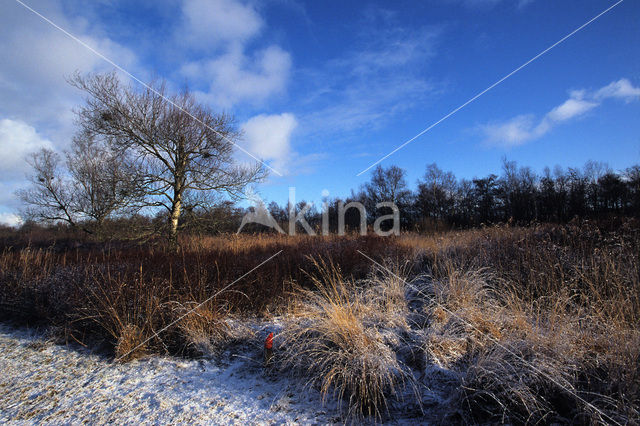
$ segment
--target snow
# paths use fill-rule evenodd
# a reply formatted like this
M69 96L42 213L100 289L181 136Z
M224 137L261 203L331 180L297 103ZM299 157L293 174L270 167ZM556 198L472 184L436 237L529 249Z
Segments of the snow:
M0 424L11 422L33 423L150 424L180 423L199 424L341 424L355 421L345 417L329 394L324 403L319 392L306 386L303 378L287 377L264 368L262 349L256 343L232 346L221 355L207 359L188 359L160 356L153 356L126 363L115 363L113 359L82 347L57 345L42 332L0 324ZM404 399L389 401L391 411L381 423L388 424L425 424L442 422L443 405L451 394L451 373L431 364L420 379L423 411L416 407L409 389ZM262 335L267 330L277 331L283 326L278 321L268 324L251 324ZM371 419L366 423L379 424L381 419Z
M81 422L126 424L151 423L240 424L323 424L340 422L340 414L334 405L323 406L320 395L314 390L306 388L291 378L278 377L264 370L260 351L242 347L242 356L227 355L215 361L202 359L192 360L156 356L124 364L114 363L107 358L83 349L57 345L44 339L42 334L0 326L0 424L12 421L55 423Z

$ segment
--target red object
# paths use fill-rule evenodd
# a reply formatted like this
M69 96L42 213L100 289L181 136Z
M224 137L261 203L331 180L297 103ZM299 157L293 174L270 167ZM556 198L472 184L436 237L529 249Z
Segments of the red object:
M267 337L265 343L265 349L272 349L273 343L273 333L270 333Z

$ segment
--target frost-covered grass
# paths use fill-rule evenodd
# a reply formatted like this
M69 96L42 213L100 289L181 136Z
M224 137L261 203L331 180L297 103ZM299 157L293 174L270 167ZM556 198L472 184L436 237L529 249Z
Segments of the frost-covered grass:
M425 400L431 398L431 409L450 421L489 422L632 423L640 420L640 310L640 234L636 227L621 231L603 231L587 223L582 226L550 227L528 230L494 229L461 233L462 241L456 241L455 233L441 250L435 245L415 258L413 271L399 267L397 261L372 267L369 279L353 281L341 273L335 264L319 262L313 288L297 291L282 339L287 351L281 366L297 372L324 393L346 403L347 415L386 418L392 405L412 403L416 410L424 410ZM408 242L418 247L417 241L432 245L431 237L420 239L414 236ZM431 391L433 386L445 391L435 395Z
M305 271L313 267L311 257L338 257L344 272L356 277L365 277L371 265L357 251L364 250L377 253L376 257L403 256L411 251L375 236L286 237L279 235L229 235L214 237L184 237L178 254L157 242L140 242L78 243L79 247L71 249L55 240L39 242L39 246L33 246L26 233L20 242L0 240L0 319L28 324L43 323L64 327L72 338L84 341L89 337L105 340L118 355L123 355L144 341L144 346L131 355L139 356L148 353L191 355L199 349L202 332L226 335L224 320L229 315L255 316L277 312L285 305L294 285L303 285L307 280ZM165 327L206 301L204 305L165 333L156 336L155 331ZM242 276L260 264L259 270ZM272 261L264 262L278 253ZM232 284L226 291L219 291Z
M406 300L402 283L388 274L384 279L369 283L346 280L335 265L322 262L316 265L320 272L319 276L313 278L314 290L300 290L299 300L294 303L281 337L283 349L280 365L282 369L291 369L306 377L321 390L325 398L331 394L340 402L346 398L348 415L363 415L379 418L388 411L387 396L398 396L407 386L415 388L416 396L418 392L412 370L394 350L394 346L406 345L410 351L420 349L410 346L420 340L410 338L403 342L398 341L402 332L409 336L411 331L406 322Z

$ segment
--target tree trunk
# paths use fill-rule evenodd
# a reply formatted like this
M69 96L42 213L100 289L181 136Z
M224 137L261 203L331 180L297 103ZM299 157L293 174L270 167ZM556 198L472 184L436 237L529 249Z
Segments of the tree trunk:
M171 250L178 250L178 228L182 205L181 197L182 199L181 193L176 193L170 214L169 219L169 242Z

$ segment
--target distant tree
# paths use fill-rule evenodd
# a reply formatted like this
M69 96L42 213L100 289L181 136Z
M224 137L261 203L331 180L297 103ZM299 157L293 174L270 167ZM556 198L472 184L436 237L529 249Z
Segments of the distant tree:
M238 140L239 134L233 127L233 121L229 115L214 113L207 107L197 102L192 94L187 89L176 95L167 94L165 84L158 84L139 91L120 82L115 73L107 74L75 75L69 82L87 94L86 104L78 110L78 122L83 132L93 138L107 140L123 158L130 160L129 167L135 171L135 180L139 192L143 193L146 206L165 208L169 240L175 246L182 212L205 206L212 200L211 193L224 193L234 198L239 198L246 186L263 178L266 174L260 164L250 167L241 166L233 159L234 141Z
M433 219L437 219L446 220L451 214L455 203L456 187L456 178L452 172L444 172L434 163L427 166L426 171L422 180L418 182L416 201L418 208L423 217L429 217Z
M476 209L478 216L478 220L482 223L489 223L496 220L496 212L500 209L496 202L498 190L497 181L498 177L494 174L488 175L488 177L480 179L473 179L474 189L474 193L476 204Z
M473 220L476 202L475 201L473 185L472 181L465 179L461 179L456 186L454 212L454 222L462 226L469 226L473 224Z
M503 175L498 184L499 196L503 209L502 216L504 220L514 219L516 221L529 221L535 218L536 214L537 180L536 174L528 167L518 167L515 161L507 161L505 157L503 160Z
M406 180L406 171L396 166L391 166L386 169L379 165L373 171L369 182L365 183L358 194L352 194L352 199L362 202L366 209L369 217L369 221L372 222L380 215L389 214L385 211L377 211L376 204L383 202L391 202L396 204L401 212L406 212L407 208L411 205L411 192L408 188ZM401 221L408 219L401 214Z
M142 200L137 183L135 171L129 167L130 163L125 157L126 153L119 152L107 143L100 143L90 136L80 134L74 138L71 149L65 153L67 168L71 179L72 197L76 210L95 222L100 230L105 220L115 214L128 214L137 211Z
M288 221L288 213L286 209L279 206L276 201L271 201L268 206L267 209L274 219L285 229L284 223Z
M624 175L625 180L627 185L627 189L629 196L629 206L628 206L630 213L636 216L640 216L640 165L635 165L625 170Z
M593 161L588 161L584 167L583 176L586 182L586 191L587 209L597 215L607 210L602 197L600 183L600 179L606 175L613 172L606 163Z
M550 169L546 167L540 180L538 195L538 205L537 210L539 219L545 221L560 221L560 213L557 208L559 195L556 187L556 183L552 177Z
M589 211L587 192L589 185L587 177L577 168L569 168L567 175L568 197L568 213L567 218L571 218L576 216L581 217L585 217Z
M49 149L44 148L30 155L27 161L34 171L28 178L31 184L31 188L18 190L17 195L27 207L24 213L28 220L41 221L49 223L63 221L75 227L78 219L75 210L72 205L72 191L64 174L60 155Z
M608 172L600 178L598 182L602 208L608 211L621 212L626 203L627 195L627 187L619 175L612 172Z
M386 169L379 165L372 172L371 180L363 186L364 192L369 199L376 202L380 202L387 201L396 203L402 203L407 201L410 194L405 177L406 171L396 166L391 166Z
M559 165L554 168L553 174L556 197L554 207L557 216L559 221L568 221L571 217L569 206L570 190L569 177Z

